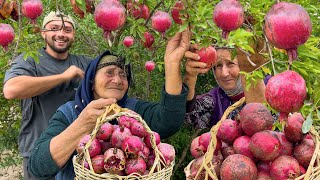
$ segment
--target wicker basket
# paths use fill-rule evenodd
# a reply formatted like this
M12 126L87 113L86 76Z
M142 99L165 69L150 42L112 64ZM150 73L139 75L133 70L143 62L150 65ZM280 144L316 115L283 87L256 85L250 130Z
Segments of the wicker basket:
M155 138L151 130L142 118L137 114L127 109L119 107L116 103L106 107L104 114L98 117L96 125L93 131L90 135L91 137L87 144L85 145L83 153L77 155L73 157L73 162L75 174L75 179L79 180L81 179L90 180L88 179L97 180L116 180L133 179L138 180L136 179L151 180L170 180L172 173L174 164L174 160L168 167L165 163L164 158L161 153L158 149L156 145ZM127 176L123 176L115 175L107 173L101 174L96 174L93 170L92 164L88 149L90 146L98 131L103 123L108 122L114 119L118 119L119 117L123 115L134 118L143 125L146 130L151 136L151 142L152 148L155 153L155 158L154 163L150 170L148 175L131 174ZM84 165L83 160L87 161L89 165L89 169L85 168Z
M203 169L205 169L205 180L209 179L210 178L216 180L218 179L217 175L216 175L214 170L210 168L208 168L212 166L210 164L213 157L217 142L216 135L221 124L228 116L231 112L240 106L244 103L245 103L245 98L242 98L237 102L227 108L223 115L221 119L216 125L212 127L210 131L211 135L211 139L209 144L208 149L204 156L204 160L195 178L193 179L199 179L198 176ZM315 142L315 150L313 156L306 173L295 179L298 180L302 180L300 179L309 180L320 180L320 140L318 132L312 127L309 133L310 133L313 138ZM193 159L184 170L186 177L187 180L192 180L192 178L190 178L190 172L191 164L192 164L194 160ZM316 163L317 167L314 167Z

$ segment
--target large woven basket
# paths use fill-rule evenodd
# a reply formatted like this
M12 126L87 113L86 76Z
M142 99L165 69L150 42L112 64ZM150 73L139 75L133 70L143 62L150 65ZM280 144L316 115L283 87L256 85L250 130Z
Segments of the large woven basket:
M151 130L146 123L141 117L141 116L125 108L122 108L116 104L112 104L106 108L105 113L98 117L96 125L93 131L90 135L91 137L87 144L85 145L83 153L77 155L73 157L73 162L75 174L77 180L83 179L88 180L120 180L135 179L135 180L139 179L148 180L169 180L171 177L174 165L174 161L168 166L164 163L164 158L161 153L158 149L156 145L155 138ZM115 175L107 173L101 174L96 174L93 170L92 164L88 149L90 146L98 131L103 123L116 119L117 121L119 117L123 115L134 118L143 125L146 130L151 136L151 142L152 148L155 153L155 158L154 163L150 170L148 175L130 174L132 175L124 176ZM87 161L89 165L89 169L85 168L83 159Z
M219 122L214 126L210 129L211 137L210 143L209 144L208 149L204 156L204 160L195 178L193 178L199 180L201 179L197 178L202 170L205 169L205 180L207 180L210 178L216 180L218 179L217 175L216 175L214 170L210 168L212 164L210 164L213 157L217 142L216 136L219 128L221 124L228 116L231 112L240 106L244 103L245 103L245 98L242 98L237 102L227 108ZM313 138L315 142L315 150L313 156L309 165L306 173L295 179L298 180L302 180L300 179L309 180L320 180L320 142L319 133L312 127L309 133ZM194 160L193 159L184 170L186 175L186 179L188 180L192 180L192 178L190 178L190 172L191 164L192 164Z

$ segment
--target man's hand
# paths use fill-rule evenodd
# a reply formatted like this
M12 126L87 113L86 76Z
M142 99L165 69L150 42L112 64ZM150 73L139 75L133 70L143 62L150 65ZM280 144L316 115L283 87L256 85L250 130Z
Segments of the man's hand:
M85 72L81 69L74 65L71 66L66 70L62 73L63 76L66 81L72 80L73 79L81 77L79 78L83 79L84 77Z

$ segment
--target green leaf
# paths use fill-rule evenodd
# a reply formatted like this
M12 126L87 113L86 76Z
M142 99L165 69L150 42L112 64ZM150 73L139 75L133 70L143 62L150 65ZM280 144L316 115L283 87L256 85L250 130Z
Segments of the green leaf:
M317 110L317 116L320 121L320 110L317 109L316 112Z
M179 32L181 32L185 30L188 26L188 23L186 22L181 26L180 27Z
M86 5L85 0L76 0L76 5L84 12L86 12Z
M307 117L306 122L305 120L302 126L302 131L304 134L310 131L312 124L313 124L312 113L310 113Z

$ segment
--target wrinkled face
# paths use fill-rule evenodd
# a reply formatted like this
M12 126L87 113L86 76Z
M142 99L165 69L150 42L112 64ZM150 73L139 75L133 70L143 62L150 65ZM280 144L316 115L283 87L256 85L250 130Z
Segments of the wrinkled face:
M230 51L226 49L218 49L217 51L218 61L216 65L215 64L215 69L214 74L215 72L216 79L221 87L226 90L231 90L236 87L237 79L238 81L240 69L239 68L237 59L233 60L232 62L231 57L232 56Z
M100 69L96 72L95 81L94 79L93 89L94 99L105 98L115 98L117 101L122 99L124 95L128 89L128 84L127 75L124 70L114 65L110 65Z
M48 48L52 51L59 54L67 52L68 50L71 46L74 40L75 31L71 23L67 22L64 22L65 26L65 27L62 28L62 21L52 21L47 24L46 23L45 29L50 31L46 31L42 32L42 36L45 40L47 45L47 50Z

